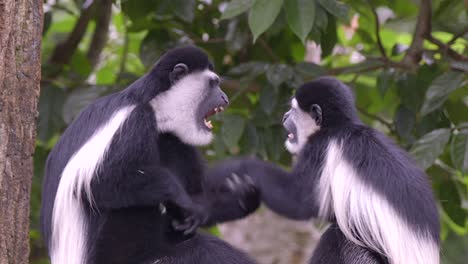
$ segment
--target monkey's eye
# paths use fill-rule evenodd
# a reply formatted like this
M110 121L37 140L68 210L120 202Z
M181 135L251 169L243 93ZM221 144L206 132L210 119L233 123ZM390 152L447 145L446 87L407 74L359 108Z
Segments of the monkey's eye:
M175 65L171 73L170 74L170 78L172 82L174 82L180 79L185 76L188 72L188 67L187 65L183 63L178 63L180 64Z

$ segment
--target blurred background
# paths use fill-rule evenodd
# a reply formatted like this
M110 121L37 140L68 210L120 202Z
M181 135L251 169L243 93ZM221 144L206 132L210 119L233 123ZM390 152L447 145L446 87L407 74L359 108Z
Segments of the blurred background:
M385 133L410 152L429 175L440 208L443 242L442 257L445 264L462 264L468 259L468 19L468 0L350 0L346 1L318 0L44 0L45 17L42 50L42 78L39 108L39 118L31 206L31 263L48 263L39 231L39 212L41 182L46 156L65 128L84 107L100 96L121 90L146 72L166 50L183 44L195 44L205 49L214 62L216 71L225 79L222 87L230 97L231 105L224 113L215 117L216 140L202 151L211 162L236 155L255 155L288 167L292 159L283 146L286 135L279 122L295 89L304 82L323 75L333 75L350 85L354 90L360 115L365 123ZM253 255L262 264L285 263L304 263L309 258L322 229L312 222L297 222L284 219L263 208L255 214L241 221L220 226L216 231L222 238Z

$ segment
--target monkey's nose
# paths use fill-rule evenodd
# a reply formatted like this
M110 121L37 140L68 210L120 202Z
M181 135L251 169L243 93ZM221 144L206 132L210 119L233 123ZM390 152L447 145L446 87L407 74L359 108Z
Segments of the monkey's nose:
M285 113L283 117L282 122L283 124L289 117L289 111Z
M226 105L229 105L229 101L226 95L222 95L222 99Z

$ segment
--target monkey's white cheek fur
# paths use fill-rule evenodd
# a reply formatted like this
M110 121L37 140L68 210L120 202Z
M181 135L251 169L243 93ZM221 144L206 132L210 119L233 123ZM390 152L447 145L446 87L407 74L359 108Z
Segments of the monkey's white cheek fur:
M172 132L186 144L201 146L210 144L213 139L213 135L211 131L206 129L201 129L200 124L204 124L205 120L201 117L198 117L195 111L205 96L206 82L214 73L208 70L202 72L189 74L178 82L168 90L160 94L150 102L151 105L155 111L159 132Z

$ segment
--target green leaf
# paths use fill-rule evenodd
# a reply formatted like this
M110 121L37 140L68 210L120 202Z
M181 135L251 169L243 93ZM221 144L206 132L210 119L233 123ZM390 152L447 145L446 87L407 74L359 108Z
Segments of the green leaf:
M300 38L304 44L306 39L314 24L315 16L315 11L316 7L315 5L315 1L307 0L289 0L285 2L285 9L288 22L289 26L296 35Z
M462 83L464 74L460 72L449 71L436 78L430 86L427 91L425 96L425 100L422 106L421 111L421 115L426 115L431 112L441 107L445 101L448 97L450 93L457 89L460 85Z
M224 143L231 149L237 147L237 145L244 131L246 122L244 118L238 115L232 114L226 114L223 118L223 125L221 129L221 133Z
M193 21L195 16L195 4L196 6L195 0L171 0L172 8L173 8L172 12L179 18L184 21L189 23Z
M137 20L142 19L150 13L155 10L154 7L159 5L157 4L159 4L157 0L122 0L121 4L123 12L128 15L128 16L132 21L136 21ZM149 7L153 7L153 8L149 8Z
M253 4L254 0L233 0L228 3L228 4L221 16L221 19L229 19L237 16L245 12L251 8Z
M289 66L285 64L274 64L269 67L266 73L267 80L275 87L278 87L283 83L292 78L293 74L293 69Z
M395 126L396 130L400 137L406 140L409 139L410 136L415 124L416 119L416 115L409 109L402 104L401 104L398 109L395 115Z
M160 57L164 52L176 46L176 42L172 40L171 36L167 30L163 29L156 29L148 32L148 33L143 40L140 47L140 58L142 63L148 68L152 66Z
M240 76L241 75L247 75L247 74L252 77L255 77L264 73L269 67L269 65L261 62L256 62L255 61L251 62L243 63L229 70L228 74Z
M456 134L453 136L450 148L452 162L455 167L460 170L465 174L468 174L468 129L465 129L460 131Z
M443 151L450 137L450 129L441 128L443 129L438 129L426 134L421 138L415 142L410 151L410 152L415 158L417 162L423 169L427 169L436 159Z
M315 27L316 28L321 31L326 31L328 23L328 17L327 13L325 9L319 5L315 5L315 19L313 24Z
M249 13L248 22L250 28L253 34L253 41L255 42L260 35L264 32L272 25L276 18L279 14L284 0L255 0L255 1Z
M276 106L278 101L278 94L273 87L264 87L262 90L260 97L260 103L265 113L270 114L272 113Z
M349 12L349 7L346 5L337 1L333 0L318 0L321 6L325 8L329 13L338 18L346 20L349 20L348 14Z
M93 86L91 87L81 87L73 90L67 97L64 103L63 108L63 118L66 123L70 124L74 119L83 109L102 95L106 91L106 87L98 86Z
M71 64L70 62L71 69L75 72L79 73L81 76L86 77L91 73L92 69L91 64L90 64L88 59L85 54L81 51L76 51L72 57Z
M388 70L382 70L378 77L377 78L377 87L382 97L384 97L389 88L394 84L394 75L392 71Z
M317 64L306 62L302 62L295 65L295 71L299 73L302 77L311 79L314 78L328 74L327 73L327 69Z
M338 38L336 28L336 20L334 17L330 16L328 18L327 28L323 35L322 36L320 42L322 50L322 58L324 58L331 54L333 49L334 48Z
M43 27L42 36L45 36L50 27L52 23L53 18L52 14L53 13L49 11L44 13L43 23Z

